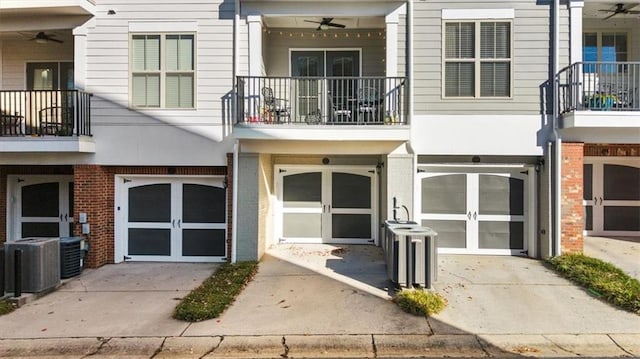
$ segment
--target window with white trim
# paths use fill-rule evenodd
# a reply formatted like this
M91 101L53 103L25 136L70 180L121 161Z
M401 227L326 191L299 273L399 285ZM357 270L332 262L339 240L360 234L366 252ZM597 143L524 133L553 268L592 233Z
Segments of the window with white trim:
M511 97L512 47L510 21L478 21L446 21L444 26L445 37L444 66L444 96L448 98L464 97L481 98Z
M131 34L131 106L137 108L193 108L195 101L194 97L195 75L194 47L195 41L194 34Z

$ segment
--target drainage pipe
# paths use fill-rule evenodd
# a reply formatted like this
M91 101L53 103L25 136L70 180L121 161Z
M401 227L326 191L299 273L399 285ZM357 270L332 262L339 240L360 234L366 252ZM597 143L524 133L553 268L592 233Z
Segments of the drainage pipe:
M236 264L237 258L237 237L238 199L237 195L238 191L238 165L239 139L234 143L233 156L233 168L232 209L232 250L231 262Z
M560 0L553 0L553 7L553 72L552 76L553 96L553 140L555 141L554 152L554 157L553 176L555 180L554 185L554 202L553 216L554 228L552 240L552 256L557 256L561 254L561 236L562 232L561 219L562 180L562 139L559 127L559 102L558 83L559 79L557 76L559 70L560 54L559 55L560 47L560 17L559 13L560 9Z
M231 262L234 263L237 261L237 210L238 172L238 161L239 141L236 139L233 149L233 164L232 195L232 233L231 256ZM239 67L239 37L240 15L240 1L236 0L235 3L234 26L233 37L233 67L232 71L233 75L233 80L232 78L234 92L233 101L233 107L232 122L233 118L238 116L238 100L237 95L238 91L237 87L237 78Z
M408 125L413 121L414 98L414 62L413 58L414 48L414 40L413 42L414 35L413 22L414 11L413 0L409 0L407 3L407 8L406 25L408 29L406 39L407 42L406 47L406 68L408 80L408 103L407 107L408 119Z

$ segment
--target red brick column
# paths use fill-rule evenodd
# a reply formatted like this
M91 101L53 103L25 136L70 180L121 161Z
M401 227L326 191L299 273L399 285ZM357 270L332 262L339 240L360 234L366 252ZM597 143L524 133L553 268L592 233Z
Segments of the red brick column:
M113 211L114 185L113 174L106 168L96 165L75 165L74 170L74 217L77 221L81 212L87 214L87 221L90 225L90 234L81 236L81 224L77 224L73 234L87 238L90 247L88 255L85 259L85 267L94 268L114 261L114 216Z
M583 199L583 173L584 143L562 143L562 180L561 185L562 189L561 210L561 249L562 253L574 253L583 251L584 212Z

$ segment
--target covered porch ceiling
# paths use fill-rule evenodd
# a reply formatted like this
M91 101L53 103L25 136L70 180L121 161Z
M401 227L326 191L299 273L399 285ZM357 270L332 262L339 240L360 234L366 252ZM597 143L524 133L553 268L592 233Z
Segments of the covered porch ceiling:
M95 3L91 0L33 0L29 1L19 0L0 0L0 33L9 32L40 31L62 29L72 29L83 24L95 14Z
M593 1L587 0L584 2L583 15L584 18L595 19L604 19L614 14L616 14L607 20L640 20L640 13L635 13L635 11L640 12L640 1L601 0ZM626 10L623 13L620 9Z
M336 15L334 16L290 16L286 17L280 16L264 16L263 19L265 27L270 28L285 28L306 29L313 30L317 29L324 18L330 18L332 24L344 25L344 30L365 29L381 29L385 28L385 19L383 16L373 17L368 17L356 16L352 17ZM342 29L336 26L328 26L325 30L331 29L336 30Z

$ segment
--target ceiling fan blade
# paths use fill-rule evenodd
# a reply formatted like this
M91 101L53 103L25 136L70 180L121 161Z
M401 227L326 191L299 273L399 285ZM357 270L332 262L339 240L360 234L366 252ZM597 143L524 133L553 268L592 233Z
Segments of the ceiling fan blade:
M49 37L48 40L48 41L52 41L58 43L63 43L64 41Z
M346 26L342 24L333 23L329 23L326 25L333 27L341 28L345 28Z
M640 10L628 10L627 13L630 14L640 14Z
M615 12L610 15L604 18L603 20L607 20L613 17L619 13L617 12Z
M315 21L309 20L305 20L303 21L312 23L321 24L322 22Z

